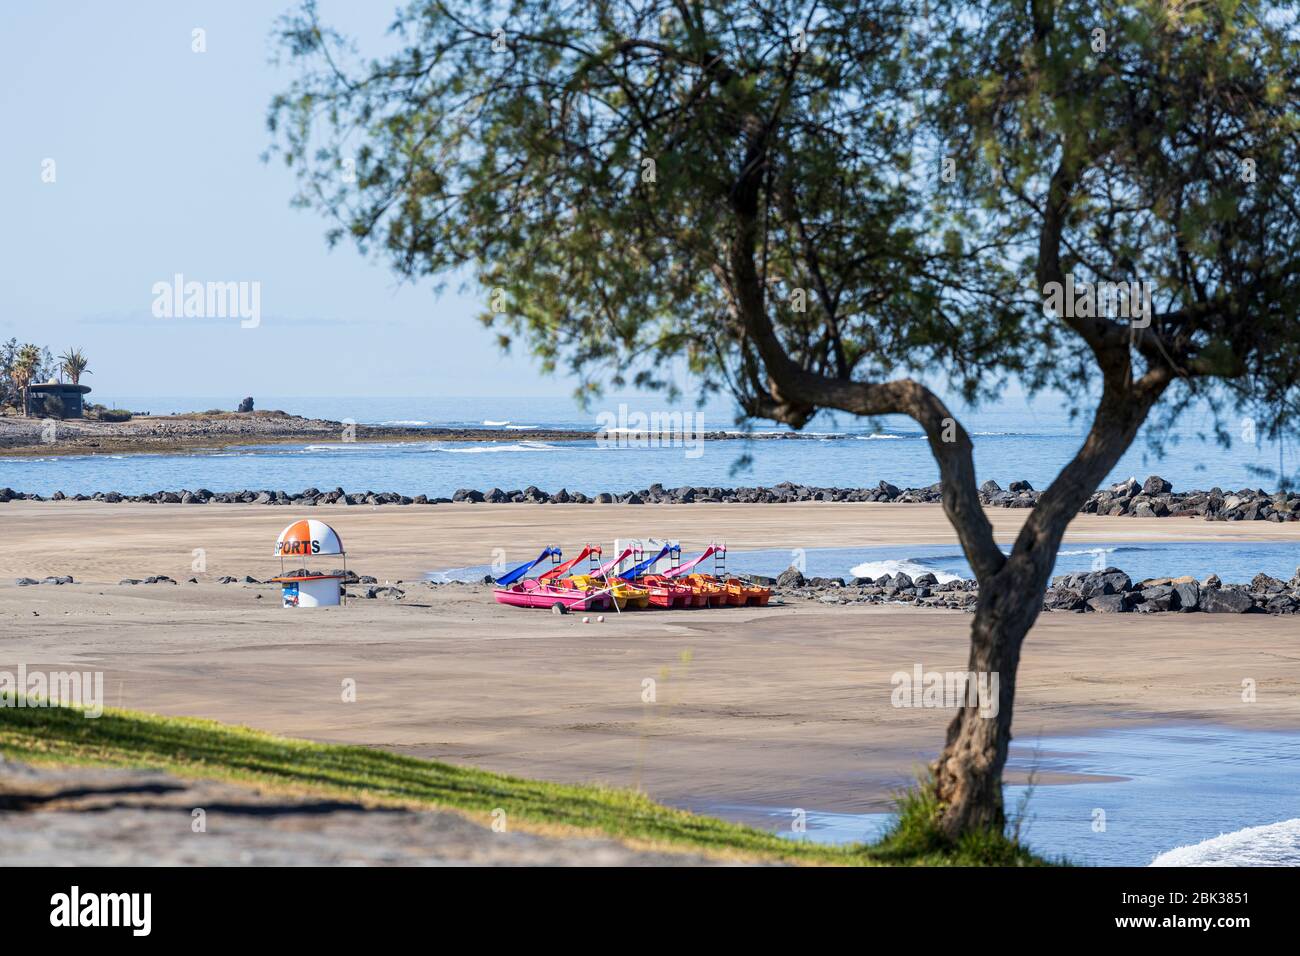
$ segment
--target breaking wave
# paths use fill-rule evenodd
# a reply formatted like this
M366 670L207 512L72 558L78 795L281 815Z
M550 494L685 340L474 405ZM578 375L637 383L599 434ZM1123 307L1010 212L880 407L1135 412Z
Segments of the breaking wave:
M1160 854L1150 863L1151 867L1182 866L1300 866L1300 817L1272 824L1242 829L1194 844L1175 848Z
M535 452L564 450L543 442L521 442L516 444L486 446L476 445L457 447L440 446L433 449L435 451L456 454L482 454L504 452L508 453L519 452Z
M869 561L854 566L851 570L852 576L878 578L888 574L892 575L901 571L914 579L923 573L932 573L940 584L955 580L959 576L930 567L909 559L898 560Z

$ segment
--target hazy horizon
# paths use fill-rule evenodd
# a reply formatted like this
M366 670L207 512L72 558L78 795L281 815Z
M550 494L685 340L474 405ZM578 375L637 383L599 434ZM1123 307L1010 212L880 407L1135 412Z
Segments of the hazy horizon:
M79 346L89 357L92 393L143 396L292 394L291 380L311 392L368 396L432 394L566 396L576 385L568 376L543 377L527 355L504 356L476 318L482 304L451 289L437 297L428 283L400 285L384 265L346 245L328 251L324 236L330 224L314 212L289 208L295 180L282 163L259 158L272 141L264 123L270 98L288 86L293 73L270 65L270 31L289 2L264 5L141 3L126 7L82 3L0 8L0 106L5 146L0 152L0 206L17 226L0 236L0 341L15 337L60 351ZM153 286L178 274L190 281L260 283L260 325L247 329L231 318L156 318ZM324 2L322 16L357 38L366 52L381 49L392 9ZM196 29L202 29L205 52L194 52Z

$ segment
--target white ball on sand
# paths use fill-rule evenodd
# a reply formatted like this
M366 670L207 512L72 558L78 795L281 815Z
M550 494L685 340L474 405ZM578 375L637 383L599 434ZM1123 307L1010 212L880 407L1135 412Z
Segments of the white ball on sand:
M588 618L584 616L582 619L582 623L586 624L590 622L589 616Z
M597 617L597 622L599 623L603 623L605 619L603 615L601 615Z

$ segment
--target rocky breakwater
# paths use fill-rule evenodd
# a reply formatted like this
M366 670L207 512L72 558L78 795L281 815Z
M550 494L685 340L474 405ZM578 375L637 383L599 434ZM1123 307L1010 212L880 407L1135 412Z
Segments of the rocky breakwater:
M133 502L149 505L447 505L462 503L497 505L690 505L712 503L735 505L781 505L807 501L896 503L900 505L936 505L945 499L938 484L917 488L900 488L883 480L873 488L833 488L782 481L777 485L730 488L685 485L666 489L661 483L622 492L547 492L535 485L511 490L459 488L450 498L397 492L345 492L341 487L328 490L307 487L300 492L246 488L229 492L213 492L206 488L166 490L144 494L97 492L93 494L54 493L47 497L0 487L0 501L70 501ZM1267 492L1263 489L1241 489L1231 493L1217 487L1204 492L1174 492L1173 485L1156 474L1141 483L1132 478L1091 494L1079 512L1130 518L1202 518L1216 522L1295 522L1300 519L1300 492ZM980 501L991 508L1032 509L1042 494L1026 481L1011 481L1007 488L987 480L979 489Z
M1174 492L1171 483L1158 476L1151 476L1141 485L1134 479L1113 485L1108 489L1094 493L1083 506L1081 512L1113 516L1154 517L1198 517L1218 521L1261 520L1277 522L1300 520L1300 491L1270 493L1261 489L1245 489L1229 492L1216 487L1206 491Z
M1200 582L1191 576L1148 579L1135 583L1122 570L1112 567L1103 570L1055 576L1045 595L1043 610L1085 613L1214 613L1229 614L1262 613L1281 615L1300 614L1300 567L1288 582L1260 573L1247 584L1225 584L1215 574ZM902 571L876 578L807 577L792 567L775 579L756 579L772 585L774 597L787 601L811 601L831 605L862 604L907 604L922 607L972 611L977 608L979 587L977 581L958 579L940 583L932 572L912 577Z
M0 502L60 500L168 504L260 504L276 506L357 505L432 505L456 503L523 504L679 504L706 503L779 504L803 502L942 503L940 485L903 489L883 481L871 488L824 487L784 482L768 487L682 486L668 489L658 482L642 489L588 494L561 489L552 493L531 485L522 489L459 489L450 497L370 491L346 492L341 486L326 491L313 487L297 492L261 489L214 492L205 488L170 490L141 494L125 494L113 491L69 495L59 490L48 496L0 487ZM1282 522L1300 520L1300 491L1271 492L1256 489L1174 492L1170 483L1156 475L1139 484L1134 478L1095 492L1084 504L1080 513L1134 517L1196 517L1220 521L1259 520ZM980 485L980 499L988 507L1033 508L1041 495L1028 481L1012 481L1005 490L992 479Z

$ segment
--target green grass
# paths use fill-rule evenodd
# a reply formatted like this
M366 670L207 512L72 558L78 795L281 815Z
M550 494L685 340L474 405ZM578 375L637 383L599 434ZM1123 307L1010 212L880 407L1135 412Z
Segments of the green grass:
M486 823L496 807L505 810L512 829L609 836L637 845L814 864L871 865L1035 865L1045 863L1018 843L997 833L967 839L955 846L945 843L933 825L937 806L924 787L899 799L899 821L879 844L832 847L788 840L764 831L666 807L635 791L537 781L357 746L332 745L276 736L251 729L192 718L173 718L111 708L92 720L73 708L0 707L0 753L24 762L155 768L183 776L254 784L271 789L345 797L367 803L459 810Z

